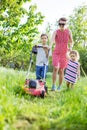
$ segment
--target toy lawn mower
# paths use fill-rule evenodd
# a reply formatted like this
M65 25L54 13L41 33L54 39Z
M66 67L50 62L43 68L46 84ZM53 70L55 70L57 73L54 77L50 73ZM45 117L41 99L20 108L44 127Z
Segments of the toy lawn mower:
M29 79L28 76L29 76L31 67L33 62L32 58L32 54L37 54L37 47L43 47L41 46L34 46L32 49L30 56L30 62L27 74L25 84L25 89L24 87L25 92L31 95L43 98L46 96L47 92L47 88L45 78L46 68L46 64L45 66L44 75L44 79L42 80L43 79L39 80Z

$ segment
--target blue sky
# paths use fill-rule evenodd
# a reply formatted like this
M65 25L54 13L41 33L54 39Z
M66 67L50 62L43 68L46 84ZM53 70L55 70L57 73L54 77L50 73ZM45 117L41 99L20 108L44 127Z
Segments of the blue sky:
M61 17L64 16L68 18L68 16L72 14L73 10L77 7L83 4L87 4L87 0L32 0L31 4L37 4L37 10L41 12L42 12L43 16L44 14L45 16L44 22L40 28L41 31L43 31L45 27L48 22L52 24L55 24L53 23Z

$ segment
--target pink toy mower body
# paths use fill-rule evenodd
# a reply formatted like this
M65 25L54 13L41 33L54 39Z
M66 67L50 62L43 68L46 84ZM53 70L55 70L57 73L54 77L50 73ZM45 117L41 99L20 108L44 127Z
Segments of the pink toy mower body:
M43 98L46 96L47 91L47 87L46 87L44 82L40 80L38 80L26 79L25 86L24 91L25 89L25 92L31 95Z

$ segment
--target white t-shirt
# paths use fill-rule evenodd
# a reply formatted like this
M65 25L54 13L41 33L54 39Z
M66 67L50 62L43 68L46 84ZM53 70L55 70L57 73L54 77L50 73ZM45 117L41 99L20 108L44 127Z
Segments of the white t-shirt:
M43 64L48 65L48 58L46 56L45 50L42 48L38 47L37 50L36 63L37 66L42 66L45 65ZM37 45L40 46L42 46L42 44ZM48 47L47 44L46 46Z

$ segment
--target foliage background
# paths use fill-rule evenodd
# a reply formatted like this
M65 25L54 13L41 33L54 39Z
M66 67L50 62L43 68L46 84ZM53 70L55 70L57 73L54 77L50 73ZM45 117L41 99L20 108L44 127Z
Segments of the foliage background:
M30 0L10 0L1 0L0 3L0 53L1 65L6 66L11 66L15 68L20 68L24 69L29 61L29 57L31 48L33 46L34 42L38 36L39 32L38 29L39 23L40 25L43 21L44 16L42 16L40 12L37 11L37 6L35 5L30 5L28 10L27 11L24 7L23 9L23 4L26 2L30 2ZM20 24L23 22L21 21L25 16L27 19L25 23L24 24Z
M30 0L0 0L0 64L1 66L10 67L16 69L20 69L27 70L27 69L29 65L30 54L32 49L32 46L36 44L40 41L40 33L38 29L39 25L43 24L44 18L46 16L42 16L41 12L38 12L38 10L37 5L32 5L31 3L33 2ZM86 5L82 5L77 8L74 9L72 14L69 16L68 21L69 28L71 29L74 41L74 49L78 50L80 54L80 59L81 65L85 73L87 73L87 49L87 7ZM47 33L49 37L48 44L50 44L50 41L52 29L50 24L48 23L45 30L43 31ZM49 62L49 71L52 71L52 60L50 57ZM29 8L26 10L23 5L28 2L29 2ZM35 69L35 56L33 57L34 61L34 66L33 64L32 71L36 70ZM54 28L56 28L58 26L55 21ZM25 18L26 18L25 22L24 24L22 20Z

